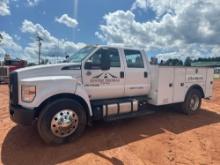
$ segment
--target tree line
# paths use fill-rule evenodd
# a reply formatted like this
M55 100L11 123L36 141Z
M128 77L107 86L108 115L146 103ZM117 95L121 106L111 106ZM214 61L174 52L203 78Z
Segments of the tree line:
M175 58L176 59L169 59L165 61L161 60L158 64L162 66L190 66L193 64L191 63L200 62L220 62L220 57L214 57L204 58L200 58L193 60L189 57L188 57L184 60L186 61L183 61L179 59Z

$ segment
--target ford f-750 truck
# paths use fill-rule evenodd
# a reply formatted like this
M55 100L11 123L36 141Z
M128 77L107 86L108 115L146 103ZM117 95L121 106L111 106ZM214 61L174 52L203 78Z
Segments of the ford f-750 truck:
M70 57L69 63L37 66L20 69L10 74L10 115L12 120L17 123L23 125L30 125L37 122L37 127L40 137L47 143L53 143L60 144L73 140L82 134L87 124L95 120L102 120L109 121L145 115L151 112L147 105L158 106L170 104L180 105L179 106L185 114L193 114L199 111L202 98L208 99L212 96L213 76L213 69L209 68L189 67L170 67L150 65L144 51L143 50L120 47L97 45L99 46L87 46L83 48Z

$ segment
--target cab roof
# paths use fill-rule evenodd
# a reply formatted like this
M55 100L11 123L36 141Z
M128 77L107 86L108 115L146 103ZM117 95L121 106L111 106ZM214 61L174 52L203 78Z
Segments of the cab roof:
M128 49L135 50L144 51L144 49L135 48L122 45L118 44L112 45L102 45L96 44L98 45L91 45L93 46L100 47L98 48L103 47L112 48L116 48L121 49L119 48L124 49Z

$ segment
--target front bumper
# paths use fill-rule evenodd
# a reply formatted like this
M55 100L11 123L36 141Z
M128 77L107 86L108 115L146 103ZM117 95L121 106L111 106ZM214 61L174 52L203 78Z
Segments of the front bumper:
M10 105L10 117L12 121L18 124L25 125L25 126L32 125L35 120L35 114L36 110L34 109L28 109L21 106L16 106Z

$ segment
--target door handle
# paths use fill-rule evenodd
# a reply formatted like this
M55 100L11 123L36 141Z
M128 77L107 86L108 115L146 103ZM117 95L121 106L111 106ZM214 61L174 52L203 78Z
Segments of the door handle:
M174 85L171 83L169 83L169 87L172 87Z
M148 76L148 72L144 72L144 77L147 78Z
M120 73L120 78L124 78L124 72L122 70Z

